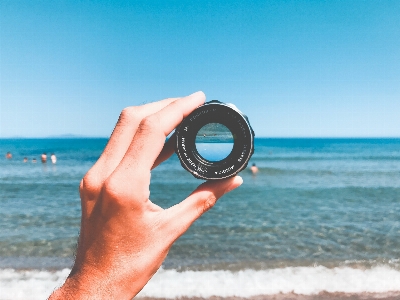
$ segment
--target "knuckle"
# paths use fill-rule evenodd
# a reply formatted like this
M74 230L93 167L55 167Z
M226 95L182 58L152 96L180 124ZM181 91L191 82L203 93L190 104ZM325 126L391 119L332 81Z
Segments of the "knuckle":
M128 123L136 120L140 118L140 109L139 107L131 106L132 107L127 107L122 110L120 114L119 121L121 123Z
M120 195L120 188L117 180L116 179L115 181L113 177L109 177L105 182L103 186L103 192L106 197L112 199L117 199L121 198Z
M97 195L101 187L101 181L99 177L96 173L89 171L83 178L80 183L80 187L79 188L81 193L88 196L93 196Z
M202 214L206 212L214 206L217 200L215 196L213 195L211 195L205 198L200 201L199 209L199 213Z
M126 198L127 198L123 193L120 186L116 180L112 178L108 178L103 185L102 194L104 201L105 205L109 208L113 207L114 208L121 208L126 206Z
M145 133L150 133L159 131L160 127L160 122L159 118L155 115L150 116L146 117L141 121L141 122L139 126L139 131Z
M105 201L110 205L114 207L137 207L144 199L148 199L149 193L148 188L146 193L145 189L139 187L143 186L136 183L132 183L128 184L122 181L114 176L110 176L104 183L102 189L102 195Z

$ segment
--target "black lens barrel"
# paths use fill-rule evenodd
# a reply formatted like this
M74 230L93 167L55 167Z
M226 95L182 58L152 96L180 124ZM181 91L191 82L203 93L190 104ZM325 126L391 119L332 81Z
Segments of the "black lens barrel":
M254 151L254 133L246 116L232 104L223 103L217 100L212 100L199 107L183 120L176 130L176 141L175 150L180 160L183 167L191 173L194 177L207 180L228 178L234 176L246 167L248 162ZM220 161L209 161L203 158L198 152L196 146L196 136L199 130L205 125L211 123L218 123L224 125L231 131L234 142L232 151L227 157Z

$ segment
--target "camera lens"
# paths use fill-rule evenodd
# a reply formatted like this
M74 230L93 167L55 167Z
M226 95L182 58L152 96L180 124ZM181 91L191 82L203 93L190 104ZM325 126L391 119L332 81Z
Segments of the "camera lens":
M254 151L254 133L246 116L232 104L228 104L213 100L199 107L183 120L176 130L176 152L181 162L182 166L198 179L221 179L234 176L246 167L249 160Z

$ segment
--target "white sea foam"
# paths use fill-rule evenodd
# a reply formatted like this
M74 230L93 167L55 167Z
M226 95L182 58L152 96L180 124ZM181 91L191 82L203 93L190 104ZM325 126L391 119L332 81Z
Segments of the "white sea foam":
M65 269L54 272L36 270L22 271L16 271L12 269L0 269L0 300L17 299L46 299L55 288L59 286L64 282L70 271L69 269Z
M237 272L227 271L192 271L178 272L174 270L159 270L139 295L142 296L175 298L180 296L199 297L222 296L222 297L233 296L247 297L257 295L271 295L279 293L288 293L292 292L305 295L310 295L325 291L330 292L359 293L366 292L375 293L400 292L400 271L386 266L379 266L364 270L347 267L329 269L321 266L316 267L291 267L258 271L252 270L245 270ZM69 272L68 268L57 272L39 271L17 271L10 269L2 269L0 273L0 299L46 299L53 289L62 284Z

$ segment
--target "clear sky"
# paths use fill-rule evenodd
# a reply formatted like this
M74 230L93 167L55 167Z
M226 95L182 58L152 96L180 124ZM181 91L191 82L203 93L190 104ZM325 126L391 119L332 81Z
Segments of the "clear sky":
M183 96L202 89L209 100L216 99L236 104L248 116L257 136L274 137L400 137L400 1L217 1L16 1L0 0L0 137L40 137L67 134L90 136L109 136L121 110L125 107L170 97Z

